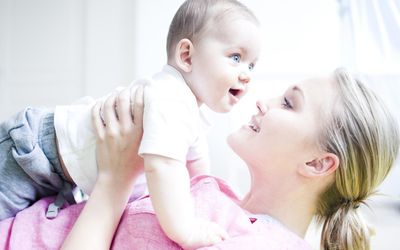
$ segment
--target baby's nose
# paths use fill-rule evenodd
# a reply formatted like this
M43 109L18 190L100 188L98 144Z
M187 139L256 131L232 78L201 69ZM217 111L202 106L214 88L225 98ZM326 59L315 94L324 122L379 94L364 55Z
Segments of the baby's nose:
M239 81L244 84L246 84L250 82L250 78L249 74L248 74L244 72L243 72L239 74Z

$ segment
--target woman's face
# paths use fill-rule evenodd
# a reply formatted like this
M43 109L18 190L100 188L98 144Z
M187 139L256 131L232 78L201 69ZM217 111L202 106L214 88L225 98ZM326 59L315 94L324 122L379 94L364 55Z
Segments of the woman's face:
M332 109L336 94L334 78L316 78L303 81L288 88L283 95L270 100L257 102L258 113L252 116L249 124L243 126L237 131L231 134L228 138L228 143L235 152L249 165L250 169L268 171L268 169L274 169L275 174L282 170L282 174L286 174L288 169L295 170L294 166L313 160L319 150L317 144L318 135L323 123L323 118L322 114L328 114Z

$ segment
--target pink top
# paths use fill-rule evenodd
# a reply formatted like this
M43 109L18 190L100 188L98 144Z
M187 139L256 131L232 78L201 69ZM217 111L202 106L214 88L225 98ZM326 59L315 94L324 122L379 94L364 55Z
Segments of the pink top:
M228 240L213 246L201 248L202 250L211 249L227 249L231 250L254 249L313 249L306 241L273 220L267 220L259 219L252 223L247 212L237 205L238 199L229 186L219 179L208 176L199 176L191 180L191 184L197 216L214 221L226 229L230 236ZM74 205L63 209L55 219L50 220L45 217L45 211L54 198L46 198L36 202L33 206L18 213L15 218L10 218L0 222L0 249L59 249L62 243L82 209L83 204ZM181 249L178 245L168 239L162 231L154 214L149 197L145 196L132 202L127 205L114 239L112 249Z

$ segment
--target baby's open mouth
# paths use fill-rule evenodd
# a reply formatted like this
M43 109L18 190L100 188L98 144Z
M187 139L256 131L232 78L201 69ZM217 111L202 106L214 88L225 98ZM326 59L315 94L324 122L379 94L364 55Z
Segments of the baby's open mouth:
M239 95L241 91L240 89L235 89L231 88L230 90L229 88L229 93L234 96L235 96L235 97Z

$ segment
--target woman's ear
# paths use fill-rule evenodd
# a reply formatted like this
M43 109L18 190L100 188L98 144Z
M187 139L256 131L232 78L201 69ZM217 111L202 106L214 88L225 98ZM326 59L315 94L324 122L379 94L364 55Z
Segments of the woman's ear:
M175 60L176 64L182 71L187 72L191 72L192 68L192 56L194 49L193 43L188 39L184 38L186 39L181 39L178 43L176 47L175 54Z
M320 156L320 157L313 159L300 166L299 170L300 174L306 177L310 178L322 176L327 176L331 174L338 168L339 164L339 159L335 154L331 153L325 153L321 155Z

